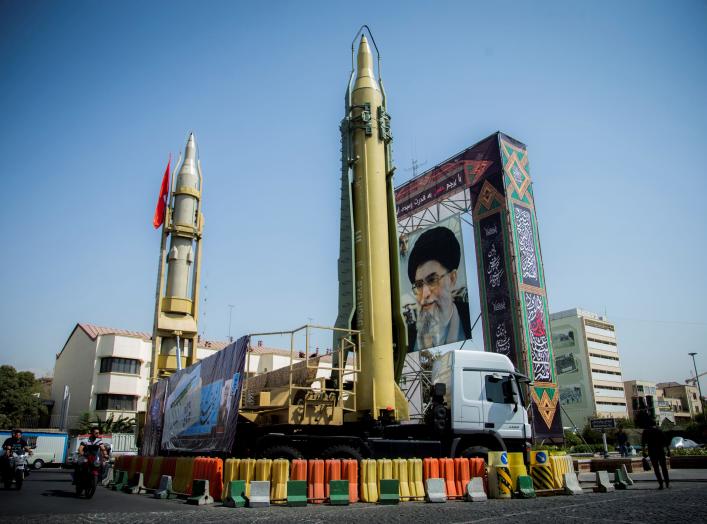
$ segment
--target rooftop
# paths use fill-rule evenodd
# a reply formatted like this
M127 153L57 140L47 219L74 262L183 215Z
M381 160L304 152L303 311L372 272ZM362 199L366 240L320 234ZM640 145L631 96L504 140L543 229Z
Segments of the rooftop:
M550 314L550 319L553 320L564 318L573 317L582 317L605 322L609 322L606 316L601 315L585 310L578 308L574 308Z

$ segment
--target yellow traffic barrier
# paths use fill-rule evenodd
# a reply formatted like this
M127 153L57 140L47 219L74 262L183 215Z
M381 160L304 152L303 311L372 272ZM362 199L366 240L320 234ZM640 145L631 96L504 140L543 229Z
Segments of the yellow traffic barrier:
M181 457L177 459L175 474L172 483L174 492L185 494L191 494L191 486L193 474L194 462L194 458L186 457Z
M549 457L554 479L554 485L555 489L561 489L563 486L563 477L565 473L574 472L574 467L572 457L567 455L552 455Z
M163 457L159 456L153 458L150 473L149 478L145 478L145 482L146 486L150 489L156 489L159 484L161 476L161 472Z
M392 462L393 467L392 478L399 480L399 493L401 501L409 501L411 497L411 493L408 474L408 461L404 459L394 459Z
M497 480L497 498L511 498L512 494L512 479L510 471L507 466L496 466L494 467Z
M244 480L246 485L245 491L246 497L250 497L250 484L252 480L255 480L256 459L241 459L238 470L238 476L237 480Z
M289 473L290 465L288 459L276 459L272 462L271 471L271 487L270 498L272 503L287 503L287 483L289 479Z
M225 501L228 494L229 485L231 480L238 480L238 470L241 460L234 458L230 458L225 460L223 469L224 475L224 483L221 500Z
M527 472L524 461L524 457L522 452L510 452L507 454L508 458L509 470L511 475L513 492L517 491L518 487L518 476L527 476Z
M490 451L488 454L488 467L494 467L500 465L504 466L508 465L508 456L507 452L503 451Z
M272 459L257 459L255 469L255 481L271 481Z
M408 460L408 476L411 498L418 500L424 500L425 495L423 477L423 463L422 459L414 458Z
M360 497L362 502L377 502L379 498L377 471L377 464L375 459L365 459L360 462L360 478L361 490Z

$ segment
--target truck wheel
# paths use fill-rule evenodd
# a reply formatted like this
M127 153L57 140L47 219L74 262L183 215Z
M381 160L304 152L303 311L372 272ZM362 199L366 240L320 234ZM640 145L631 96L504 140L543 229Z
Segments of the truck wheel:
M38 470L42 468L44 464L43 460L39 459L38 459L34 461L33 465L32 465L34 469Z
M363 460L364 457L358 449L349 445L335 445L328 448L321 454L321 458L326 459L354 459L358 461Z
M283 445L276 445L278 446L273 446L264 450L262 454L263 458L275 459L280 458L284 458L289 460L302 459L303 457L302 453L294 447Z
M481 446L470 446L461 452L460 456L464 458L483 458L485 462L488 462L488 452L489 452L488 448Z

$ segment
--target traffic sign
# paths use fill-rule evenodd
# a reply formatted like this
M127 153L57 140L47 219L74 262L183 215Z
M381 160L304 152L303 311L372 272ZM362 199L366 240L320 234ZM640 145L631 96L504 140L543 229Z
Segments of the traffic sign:
M596 418L590 420L590 425L591 429L612 429L616 428L616 422L614 418Z

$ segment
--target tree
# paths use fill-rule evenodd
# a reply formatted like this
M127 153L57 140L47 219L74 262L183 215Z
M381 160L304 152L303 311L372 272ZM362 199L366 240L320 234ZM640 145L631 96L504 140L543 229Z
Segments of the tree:
M42 414L46 414L46 409L39 398L35 395L38 385L33 373L25 371L19 373L13 366L3 365L0 369L0 427L9 429L26 425L28 420L34 419Z
M88 433L94 427L98 427L103 434L116 433L131 433L135 431L136 419L123 416L116 418L111 414L104 421L94 412L93 416L88 412L84 412L80 417L78 425L80 433Z

